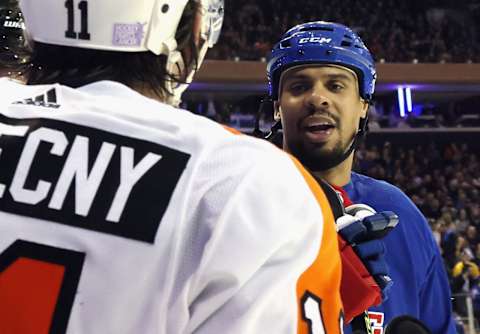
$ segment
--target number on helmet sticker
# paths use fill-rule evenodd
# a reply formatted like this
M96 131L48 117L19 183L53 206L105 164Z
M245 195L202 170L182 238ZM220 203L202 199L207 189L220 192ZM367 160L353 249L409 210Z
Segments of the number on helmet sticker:
M65 37L75 39L90 40L90 35L88 32L88 2L85 0L80 1L78 5L78 9L80 10L80 16L81 14L80 21L80 33L77 34L74 29L75 27L75 21L74 0L68 0L65 2L65 6L67 9L67 29L65 32Z
M302 319L307 322L309 329L309 334L326 334L325 329L321 311L321 299L307 291L302 298Z
M17 240L0 254L0 333L14 333L31 334L38 333L61 334L65 333L76 293L83 265L85 254L75 251L43 245L22 240Z

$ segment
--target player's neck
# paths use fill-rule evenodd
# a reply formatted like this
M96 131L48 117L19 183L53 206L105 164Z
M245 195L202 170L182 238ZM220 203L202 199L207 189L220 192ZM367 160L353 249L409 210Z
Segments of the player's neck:
M145 85L138 84L132 87L132 88L139 93L145 97L153 99L163 103L167 103L167 98L163 95L165 94L160 95L155 91Z
M354 152L350 156L341 163L332 168L325 171L315 171L312 173L316 179L322 179L326 181L330 184L338 186L344 186L350 182L351 177L351 173L353 162Z

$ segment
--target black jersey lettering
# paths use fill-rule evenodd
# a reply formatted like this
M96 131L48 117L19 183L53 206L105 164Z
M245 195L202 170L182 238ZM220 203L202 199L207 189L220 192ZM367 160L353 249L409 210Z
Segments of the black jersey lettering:
M154 143L70 123L47 119L16 119L0 116L0 207L2 211L23 215L152 243L160 222L190 156L185 153Z

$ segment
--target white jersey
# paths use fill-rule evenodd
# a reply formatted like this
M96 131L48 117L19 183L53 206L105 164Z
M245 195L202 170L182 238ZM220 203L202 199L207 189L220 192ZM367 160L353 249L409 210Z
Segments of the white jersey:
M121 84L105 81L73 89L61 85L27 86L0 79L0 333L86 333L90 334L153 333L169 334L186 333L296 333L302 320L308 326L322 326L321 315L316 318L312 296L299 296L298 281L303 273L317 262L325 234L323 209L317 203L302 175L290 158L271 145L248 137L235 135L219 124L147 98ZM339 270L338 253L320 265L328 272ZM339 277L332 279L333 290L338 289ZM299 297L310 309L299 309Z

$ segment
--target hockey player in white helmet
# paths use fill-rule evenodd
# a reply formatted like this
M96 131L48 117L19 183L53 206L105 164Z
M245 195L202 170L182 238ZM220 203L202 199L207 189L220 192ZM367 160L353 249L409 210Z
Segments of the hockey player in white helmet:
M332 213L323 192L297 162L268 143L236 134L220 125L175 107L209 47L217 41L223 19L223 0L151 0L22 0L19 5L24 15L31 50L22 62L10 64L13 74L20 74L27 85L0 78L0 333L172 334L187 333L341 333L342 313L339 291L341 268Z

